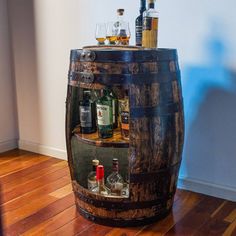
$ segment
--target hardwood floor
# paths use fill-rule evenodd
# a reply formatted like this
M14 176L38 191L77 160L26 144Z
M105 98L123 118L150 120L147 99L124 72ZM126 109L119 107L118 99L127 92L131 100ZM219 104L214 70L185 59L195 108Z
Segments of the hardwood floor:
M148 226L132 228L115 228L98 225L86 220L76 212L67 162L53 158L20 150L13 150L0 155L0 182L2 186L1 206L3 222L4 235L33 235L37 236L44 235L49 235L68 236L72 235L89 236L137 236L177 235L181 236L188 235L202 236L215 235L236 235L236 203L183 190L178 190L175 197L175 201L172 214L163 220Z

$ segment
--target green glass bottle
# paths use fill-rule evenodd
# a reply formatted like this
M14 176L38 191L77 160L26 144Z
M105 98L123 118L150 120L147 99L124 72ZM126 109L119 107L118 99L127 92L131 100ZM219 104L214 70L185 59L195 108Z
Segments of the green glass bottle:
M112 91L110 91L110 95L112 98L113 114L113 129L119 128L118 127L118 111L119 113L118 108L118 100L114 92Z
M97 100L96 104L97 112L97 117L98 131L99 137L105 139L105 138L109 138L113 136L113 113L112 98L110 95L110 91L106 89L103 89L101 92L102 96L101 98Z

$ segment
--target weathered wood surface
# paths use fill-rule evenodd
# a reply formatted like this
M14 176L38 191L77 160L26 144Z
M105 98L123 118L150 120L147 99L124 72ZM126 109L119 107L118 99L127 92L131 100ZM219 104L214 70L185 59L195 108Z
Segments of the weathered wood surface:
M41 159L42 155L30 153L23 151L15 150L13 151L0 154L0 168L3 166L9 170L0 175L0 180L3 189L7 189L8 184L12 184L17 179L20 188L24 188L24 185L32 181L36 183L37 175L31 176L34 171L39 171L48 172L41 181L43 186L34 185L25 193L20 193L12 199L6 202L1 205L3 212L2 216L4 225L3 226L5 235L17 236L22 235L26 236L61 235L71 236L76 235L111 236L119 236L123 235L132 236L136 236L189 235L223 235L225 236L236 235L236 203L182 190L177 190L173 210L169 216L158 222L142 227L116 228L98 225L91 222L85 219L77 213L74 196L71 189L67 187L70 183L70 176L68 170L63 180L61 179L54 180L52 176L55 171L55 166L61 166L62 169L68 162L48 157L42 163ZM15 221L6 224L6 214L14 214ZM36 160L34 163L25 165L28 161L28 154ZM39 198L46 201L45 205L37 205L33 203L39 202ZM19 211L14 211L21 208L29 210L23 214ZM2 192L2 199L6 192ZM9 163L9 168L4 164ZM18 187L14 188L17 192ZM12 167L14 162L15 168ZM19 181L22 177L22 182Z

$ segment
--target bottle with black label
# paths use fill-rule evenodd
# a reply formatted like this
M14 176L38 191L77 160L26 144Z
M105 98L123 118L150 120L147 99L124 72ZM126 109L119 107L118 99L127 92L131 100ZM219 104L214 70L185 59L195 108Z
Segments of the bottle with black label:
M110 95L110 91L106 89L103 89L101 92L102 96L101 98L97 100L96 105L97 111L97 115L98 133L100 138L109 138L113 136L113 111L112 98Z
M126 94L124 98L119 100L120 117L121 121L121 130L122 138L126 140L129 140L129 102L128 91L126 91Z
M136 46L142 46L142 35L143 19L143 13L146 9L146 0L140 0L140 14L136 19L135 23L136 37Z
M142 46L146 48L157 48L158 38L158 24L159 16L158 12L154 9L155 7L155 0L148 0L148 8L143 14L143 23L142 42Z
M87 90L84 90L83 93L83 100L79 102L80 120L81 133L83 134L87 134L96 132L96 119L95 121L96 115L96 108L95 101L94 103L91 99L91 91Z

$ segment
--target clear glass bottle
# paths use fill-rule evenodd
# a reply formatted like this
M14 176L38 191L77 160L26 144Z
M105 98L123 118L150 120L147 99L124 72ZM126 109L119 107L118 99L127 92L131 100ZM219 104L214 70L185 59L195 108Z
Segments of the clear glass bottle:
M148 0L148 8L143 14L143 23L142 42L142 46L146 48L157 48L158 40L158 29L159 13L154 9L155 7L155 0Z
M124 98L119 100L119 111L120 115L121 129L122 138L126 140L129 140L129 101L128 92L127 90Z
M146 0L140 0L140 14L136 19L135 23L136 39L136 46L142 46L142 36L143 20L143 13L146 9Z
M117 37L118 33L118 30L121 25L124 21L124 9L117 9L117 19L114 25L115 34Z
M93 168L91 172L89 174L87 180L88 186L88 190L90 190L90 191L97 186L96 173L96 169L99 164L99 160L95 159L93 161L92 159L92 164Z
M96 174L97 186L92 189L92 192L95 193L102 194L100 195L105 195L105 196L110 194L110 190L105 186L104 181L104 166L102 165L98 165L96 169Z
M99 137L105 139L105 138L109 138L113 136L113 113L112 98L110 95L110 94L109 90L105 89L104 89L101 91L102 97L98 99L96 103L97 113L97 117L98 131Z
M80 121L81 133L83 134L87 134L96 132L96 109L95 102L92 101L91 96L91 91L89 90L84 90L83 93L83 101L82 99L79 103Z
M113 169L112 173L107 177L107 186L110 190L111 191L111 195L117 196L121 196L122 195L122 191L124 183L123 177L119 174L119 166L118 159L114 158L113 161L113 165L112 169Z

